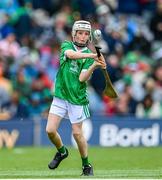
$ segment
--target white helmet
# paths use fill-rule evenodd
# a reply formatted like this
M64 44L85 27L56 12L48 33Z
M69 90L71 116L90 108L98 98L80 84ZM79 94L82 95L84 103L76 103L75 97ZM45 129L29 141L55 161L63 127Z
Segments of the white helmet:
M81 30L85 30L90 32L90 40L89 38L90 42L92 38L91 27L91 26L90 22L82 20L78 20L80 21L75 21L75 22L72 28L72 34L73 40L74 42L74 38L76 34L76 31Z

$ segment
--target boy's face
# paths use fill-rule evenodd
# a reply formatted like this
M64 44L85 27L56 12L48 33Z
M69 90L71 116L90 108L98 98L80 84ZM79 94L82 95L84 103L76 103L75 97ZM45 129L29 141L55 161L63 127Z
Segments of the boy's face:
M75 42L76 42L80 44L86 44L90 37L90 32L88 31L82 30L78 30L76 33L75 38L74 36Z

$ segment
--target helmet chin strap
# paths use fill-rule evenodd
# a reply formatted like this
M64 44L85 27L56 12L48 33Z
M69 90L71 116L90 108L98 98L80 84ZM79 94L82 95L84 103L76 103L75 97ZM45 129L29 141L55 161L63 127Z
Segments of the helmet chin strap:
M88 42L84 44L79 43L75 41L76 42L73 42L76 46L81 47L87 47L88 43Z

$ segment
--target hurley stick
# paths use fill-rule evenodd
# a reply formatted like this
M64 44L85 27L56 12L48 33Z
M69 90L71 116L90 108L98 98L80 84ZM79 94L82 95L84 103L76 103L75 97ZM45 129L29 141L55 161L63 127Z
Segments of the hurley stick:
M106 82L105 83L106 85L104 91L103 90L104 95L105 95L111 98L117 98L118 96L118 95L114 88L108 73L106 69L102 69L103 75L104 73L105 80ZM101 55L100 51L101 47L98 46L98 41L100 40L101 36L101 31L99 30L95 30L93 34L94 40L94 44L98 57L102 56Z

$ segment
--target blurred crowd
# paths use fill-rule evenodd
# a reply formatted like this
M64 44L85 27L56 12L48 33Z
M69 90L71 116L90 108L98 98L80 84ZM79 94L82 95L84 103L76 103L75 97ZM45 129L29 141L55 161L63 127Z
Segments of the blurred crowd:
M102 38L99 43L102 48L101 50L106 58L108 72L118 94L119 98L115 99L111 99L103 95L103 91L105 86L105 81L101 70L97 69L90 80L88 86L91 113L109 116L135 116L141 118L146 117L156 119L162 118L162 0L65 0L61 1L57 0L1 0L0 3L0 120L7 120L15 118L33 118L38 116L47 117L48 112L53 96L56 75L59 65L59 60L60 44L65 40L71 40L71 28L74 21L82 19L90 21L94 29L100 29L102 32ZM91 43L90 48L94 49Z

